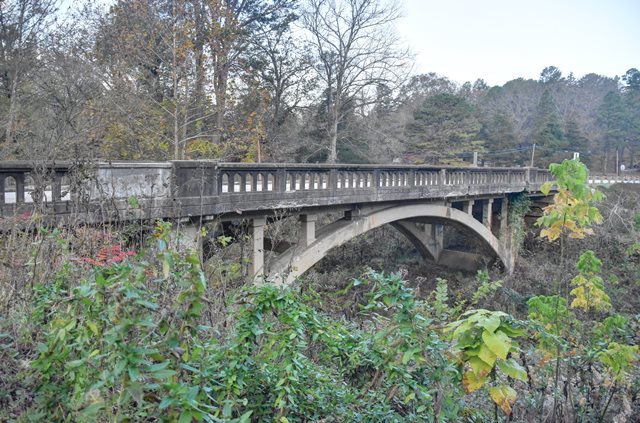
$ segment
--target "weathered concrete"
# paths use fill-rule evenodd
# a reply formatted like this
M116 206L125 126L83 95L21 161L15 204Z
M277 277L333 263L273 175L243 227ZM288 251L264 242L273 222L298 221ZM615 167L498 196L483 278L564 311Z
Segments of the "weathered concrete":
M396 222L413 221L429 223L433 225L451 222L461 225L478 236L503 264L506 270L510 273L512 264L510 253L488 228L476 220L467 213L442 205L430 204L413 204L381 208L366 215L359 216L350 220L341 219L323 228L322 234L317 234L316 240L307 247L299 246L293 247L278 258L267 269L259 270L256 275L265 274L269 280L286 284L291 283L326 255L328 251L370 230L383 225ZM400 223L395 226L401 228L401 232L409 235L409 239L418 244L422 253L433 255L424 238L420 235L415 227Z
M126 162L98 163L84 166L67 163L36 164L24 162L0 162L0 216L10 216L34 210L34 204L28 200L37 192L51 193L45 196L36 195L39 210L46 220L54 222L78 222L95 223L144 219L190 219L196 216L205 219L232 220L240 218L240 214L270 214L277 210L304 208L331 210L340 205L377 204L384 202L432 199L474 199L524 191L535 192L549 177L548 172L535 169L513 168L466 168L394 165L258 164L222 163L211 161L174 161L170 162ZM28 183L29 176L34 176L33 189Z
M482 201L483 212L482 210L483 218L483 223L490 231L492 227L493 212L492 208L493 204L493 199L487 199Z
M264 266L264 227L266 223L266 218L263 217L253 218L251 222L252 238L252 258L250 271L253 276L258 279L263 277L262 270Z
M509 270L514 263L509 249L492 234L493 218L492 201L514 193L526 192L531 196L540 196L540 186L551 178L547 171L531 168L468 168L394 165L263 164L220 163L212 161L175 161L171 162L120 162L85 165L54 163L0 162L0 218L38 212L44 224L96 223L162 219L188 225L192 222L249 220L253 242L250 273L256 278L278 274L287 281L303 272L323 257L328 250L372 228L389 223L405 234L423 255L445 264L455 265L463 259L479 262L468 255L443 250L443 224L459 225L469 233L482 239ZM294 245L265 267L264 260L264 228L270 217L300 215L301 230L297 240L286 240ZM327 212L344 212L344 219L317 229L316 215ZM198 233L187 232L179 247L199 246ZM500 217L500 234L507 222ZM463 211L451 208L453 203Z
M315 241L315 238L317 215L310 215L304 214L300 215L300 219L301 227L299 243L304 246L308 246Z

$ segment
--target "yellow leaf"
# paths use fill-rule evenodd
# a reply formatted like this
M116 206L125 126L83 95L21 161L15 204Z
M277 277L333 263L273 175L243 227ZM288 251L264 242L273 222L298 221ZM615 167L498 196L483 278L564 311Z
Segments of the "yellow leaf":
M470 370L464 373L462 383L463 383L463 387L466 393L470 393L475 391L483 386L487 379L486 375L483 376L475 374L473 371Z
M498 357L505 360L511 346L511 339L503 332L499 330L494 333L491 333L485 330L482 334L482 338L485 345Z
M512 407L515 402L517 395L516 391L512 388L506 385L501 385L501 386L489 388L489 392L492 399L505 413L505 414L510 415Z

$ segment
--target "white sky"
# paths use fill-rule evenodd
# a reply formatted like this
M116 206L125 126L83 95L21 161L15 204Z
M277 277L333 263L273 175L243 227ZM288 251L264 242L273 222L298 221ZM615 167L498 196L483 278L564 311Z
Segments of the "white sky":
M482 78L490 85L501 85L510 80L520 77L537 79L543 68L552 65L558 67L566 77L572 71L577 78L590 72L608 76L623 75L630 67L640 68L640 0L398 0L405 14L398 24L399 31L409 45L416 58L414 73L435 72L460 83Z

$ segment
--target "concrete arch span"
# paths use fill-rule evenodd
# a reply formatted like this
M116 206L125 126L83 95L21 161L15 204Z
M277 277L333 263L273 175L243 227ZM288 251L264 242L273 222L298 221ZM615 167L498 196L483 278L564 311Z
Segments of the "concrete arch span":
M273 282L287 284L291 283L324 257L330 250L343 244L356 237L385 224L391 224L406 236L418 249L423 256L437 258L443 250L428 234L421 233L415 222L427 223L428 230L435 230L434 226L439 223L454 224L477 236L502 263L507 271L511 272L512 264L510 251L490 230L468 213L439 204L413 204L374 209L348 219L342 219L323 227L316 233L315 240L307 246L294 246L276 258L272 264L258 273L258 280L264 277Z

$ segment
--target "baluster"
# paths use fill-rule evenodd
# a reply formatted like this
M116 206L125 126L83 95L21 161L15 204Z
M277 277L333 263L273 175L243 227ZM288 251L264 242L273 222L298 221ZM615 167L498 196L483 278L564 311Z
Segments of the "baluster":
M0 204L5 204L5 180L6 176L4 175L0 175Z
M23 173L15 175L16 189L16 204L20 204L25 202L25 175L26 174Z
M52 199L53 203L61 201L62 183L62 178L64 177L64 173L59 171L55 171L54 176L54 181L52 186L52 190L51 197L52 195Z
M338 180L338 174L336 170L332 168L329 172L329 184L328 188L331 190L335 190L337 186Z

